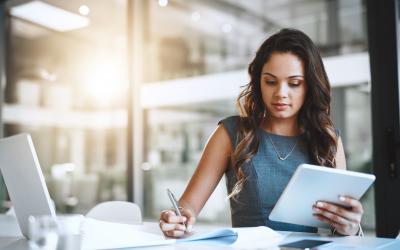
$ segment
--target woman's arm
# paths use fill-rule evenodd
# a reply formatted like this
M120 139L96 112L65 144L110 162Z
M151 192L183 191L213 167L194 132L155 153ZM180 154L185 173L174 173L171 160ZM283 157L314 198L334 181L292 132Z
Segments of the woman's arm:
M207 143L199 163L188 185L179 202L181 206L191 208L197 216L218 184L224 173L229 165L232 148L229 136L223 125L219 125L216 130L212 135Z
M192 226L195 222L195 218L200 212L206 202L218 184L229 165L232 148L231 142L228 133L222 125L219 125L212 135L207 143L203 152L199 163L184 193L179 201L180 208L182 216L177 216L173 210L166 210L160 213L160 227L164 234L171 237L180 237L184 235L185 231L190 231ZM186 228L181 224L186 222Z

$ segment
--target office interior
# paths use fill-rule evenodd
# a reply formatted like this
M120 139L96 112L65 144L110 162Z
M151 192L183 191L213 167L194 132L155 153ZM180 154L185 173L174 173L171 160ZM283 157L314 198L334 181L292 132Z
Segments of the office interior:
M377 131L392 121L392 137L398 138L398 67L390 67L383 77L393 77L392 82L379 77L379 69L370 70L376 63L370 53L374 49L374 55L382 53L379 48L389 49L383 36L396 34L397 19L389 26L384 19L392 9L386 7L372 9L380 13L372 23L371 7L379 4L362 0L142 0L51 0L31 1L9 0L1 3L1 75L2 79L1 124L3 137L25 132L31 134L51 197L54 201L58 213L83 214L100 202L112 200L133 201L141 207L144 219L158 221L159 211L171 207L165 191L168 187L180 196L195 169L207 139L222 118L237 114L235 102L241 88L248 80L247 67L257 48L265 38L281 28L290 27L304 31L319 46L332 86L332 117L336 127L340 129L347 159L347 166L349 170L378 174L377 169L386 167L386 162L376 162L380 157L387 158L384 147L377 143L385 143L388 136ZM396 197L387 197L386 183L390 183L393 193L400 189L397 173L389 176L385 173L377 176L380 188L377 192L375 184L362 199L365 212L362 223L365 232L385 236L393 236L400 226L399 215L391 221L383 215L382 205L388 215L400 205ZM229 205L223 178L197 219L202 223L230 225ZM0 212L6 212L11 206L4 182L0 182ZM393 139L393 165L397 168L399 158L398 142ZM397 66L397 35L393 49L387 52ZM389 96L394 105L377 104L377 100L384 102L385 98L377 95ZM374 84L383 88L386 92L374 94ZM379 124L379 115L386 115L386 123ZM399 1L386 1L395 5L397 10ZM372 36L380 32L379 41ZM383 79L378 84L373 79Z

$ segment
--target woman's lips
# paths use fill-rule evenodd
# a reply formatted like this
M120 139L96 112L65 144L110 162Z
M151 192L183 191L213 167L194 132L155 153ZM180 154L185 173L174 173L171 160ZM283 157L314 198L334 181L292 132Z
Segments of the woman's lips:
M281 111L286 110L289 106L289 104L281 103L274 103L272 104L276 110Z

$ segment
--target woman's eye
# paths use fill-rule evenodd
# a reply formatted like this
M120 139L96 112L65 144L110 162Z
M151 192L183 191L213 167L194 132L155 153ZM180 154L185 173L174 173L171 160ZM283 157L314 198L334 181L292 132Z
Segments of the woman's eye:
M296 87L300 85L300 81L292 81L288 83L290 84L288 85Z
M269 85L271 85L275 84L276 81L272 80L268 80L265 82Z

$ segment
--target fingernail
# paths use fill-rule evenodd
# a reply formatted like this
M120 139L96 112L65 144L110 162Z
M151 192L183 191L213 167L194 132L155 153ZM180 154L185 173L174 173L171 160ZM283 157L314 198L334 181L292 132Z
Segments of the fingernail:
M339 200L344 202L345 200L346 202L346 198L343 196L339 196Z
M317 207L323 207L325 205L321 202L317 202L316 206L317 204Z
M186 229L187 232L191 232L193 227L192 225L188 225Z

